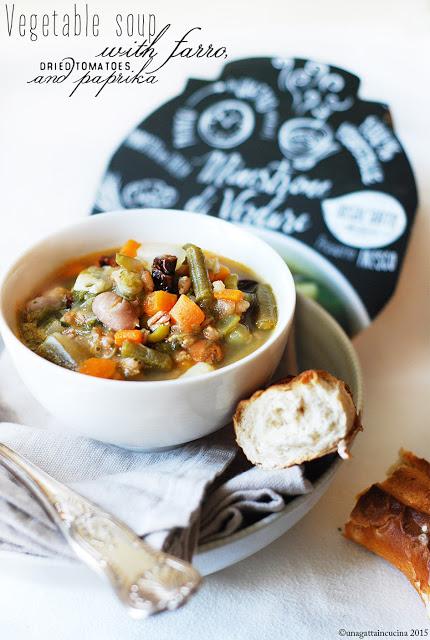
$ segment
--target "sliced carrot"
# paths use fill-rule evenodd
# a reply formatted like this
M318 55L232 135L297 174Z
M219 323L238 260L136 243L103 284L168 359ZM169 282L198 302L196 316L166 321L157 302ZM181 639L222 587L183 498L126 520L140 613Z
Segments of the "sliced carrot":
M186 331L190 331L195 327L200 325L205 320L205 315L201 308L187 296L183 294L181 295L176 303L170 311L170 315L174 322L178 324L183 329Z
M115 332L114 339L116 347L121 347L124 342L131 342L139 344L143 342L143 335L142 331L138 330L119 330Z
M177 295L164 291L159 290L148 294L145 298L143 304L143 308L145 315L152 316L159 311L169 312L175 304L177 300Z
M81 364L79 368L79 372L84 374L102 378L111 378L115 377L116 371L116 362L110 359L98 358L93 357L86 360Z
M138 248L142 245L136 241L132 239L129 239L121 248L119 253L131 257L136 257Z
M209 277L211 282L215 281L220 280L224 281L226 277L230 274L230 270L227 266L223 265L220 265L220 267L219 271L215 273L211 271L209 271Z
M218 291L214 291L214 298L219 299L229 300L235 302L239 302L244 299L244 295L242 291L237 289L229 289L225 288L225 289Z

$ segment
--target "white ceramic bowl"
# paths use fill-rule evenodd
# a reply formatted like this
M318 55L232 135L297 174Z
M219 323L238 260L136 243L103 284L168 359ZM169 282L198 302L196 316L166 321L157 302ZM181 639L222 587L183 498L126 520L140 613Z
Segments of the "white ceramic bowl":
M58 419L58 427L121 446L147 449L173 446L207 435L228 422L238 401L268 381L282 356L295 307L295 289L291 273L280 256L265 242L242 229L213 217L175 211L147 209L113 212L91 217L55 233L35 245L16 261L3 279L0 296L0 328L5 343L22 379L38 401ZM246 264L272 286L278 304L278 323L266 342L251 354L232 364L198 377L161 381L120 381L95 378L70 371L41 358L25 346L16 336L17 325L16 308L36 293L44 279L67 260L92 252L119 245L131 236L142 242L195 243L204 248Z

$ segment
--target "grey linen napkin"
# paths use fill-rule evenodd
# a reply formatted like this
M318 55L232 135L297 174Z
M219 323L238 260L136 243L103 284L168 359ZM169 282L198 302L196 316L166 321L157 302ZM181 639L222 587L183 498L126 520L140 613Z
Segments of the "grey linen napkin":
M226 537L241 529L250 517L253 521L271 513L280 512L285 506L285 496L305 494L312 490L312 485L304 476L300 465L287 470L264 471L255 467L249 469L230 478L208 496L202 507L199 539L202 544Z
M84 438L75 438L65 433L32 397L21 382L7 353L0 355L0 419L9 420L0 424L0 441L15 449L57 479L123 520L150 543L185 558L191 558L198 544L214 540L229 535L255 519L282 509L288 496L306 493L312 489L311 483L305 479L301 466L284 471L268 472L249 467L238 454L231 425L207 437L172 450L152 453L130 451ZM29 492L0 465L0 549L37 555L71 557L71 553L51 520Z
M149 536L149 541L158 546L166 546L181 556L189 557L194 547L191 531L197 520L198 510L207 486L233 459L235 452L230 430L225 429L211 436L177 449L154 453L133 452L91 440L9 423L1 423L0 428L1 441L15 449L57 479L123 520L141 536ZM24 487L17 484L8 472L2 469L0 475L0 542L9 548L16 547L39 555L68 554L67 549L61 544L59 535L49 519Z

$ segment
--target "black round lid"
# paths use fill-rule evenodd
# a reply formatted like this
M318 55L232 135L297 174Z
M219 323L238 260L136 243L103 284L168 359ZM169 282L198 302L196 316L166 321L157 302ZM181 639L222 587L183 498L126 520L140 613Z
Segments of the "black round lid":
M112 157L97 194L94 213L120 208L178 208L220 217L233 222L255 225L293 236L323 255L344 274L357 292L371 317L377 314L391 296L397 280L417 205L416 185L409 161L395 133L388 105L363 100L358 96L359 78L343 69L310 60L290 58L249 58L228 63L215 81L190 79L182 94L159 107L132 131Z

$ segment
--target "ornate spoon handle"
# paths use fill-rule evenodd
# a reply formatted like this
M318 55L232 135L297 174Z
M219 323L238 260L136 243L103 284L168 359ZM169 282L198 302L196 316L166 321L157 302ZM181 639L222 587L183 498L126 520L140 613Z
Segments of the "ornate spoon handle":
M56 480L8 447L0 443L0 462L20 480L35 494L61 531L67 541L78 557L90 567L107 578L121 602L125 605L130 615L135 618L143 618L162 611L174 609L183 604L198 587L201 579L197 571L188 563L163 552L155 550L145 543L125 524Z

